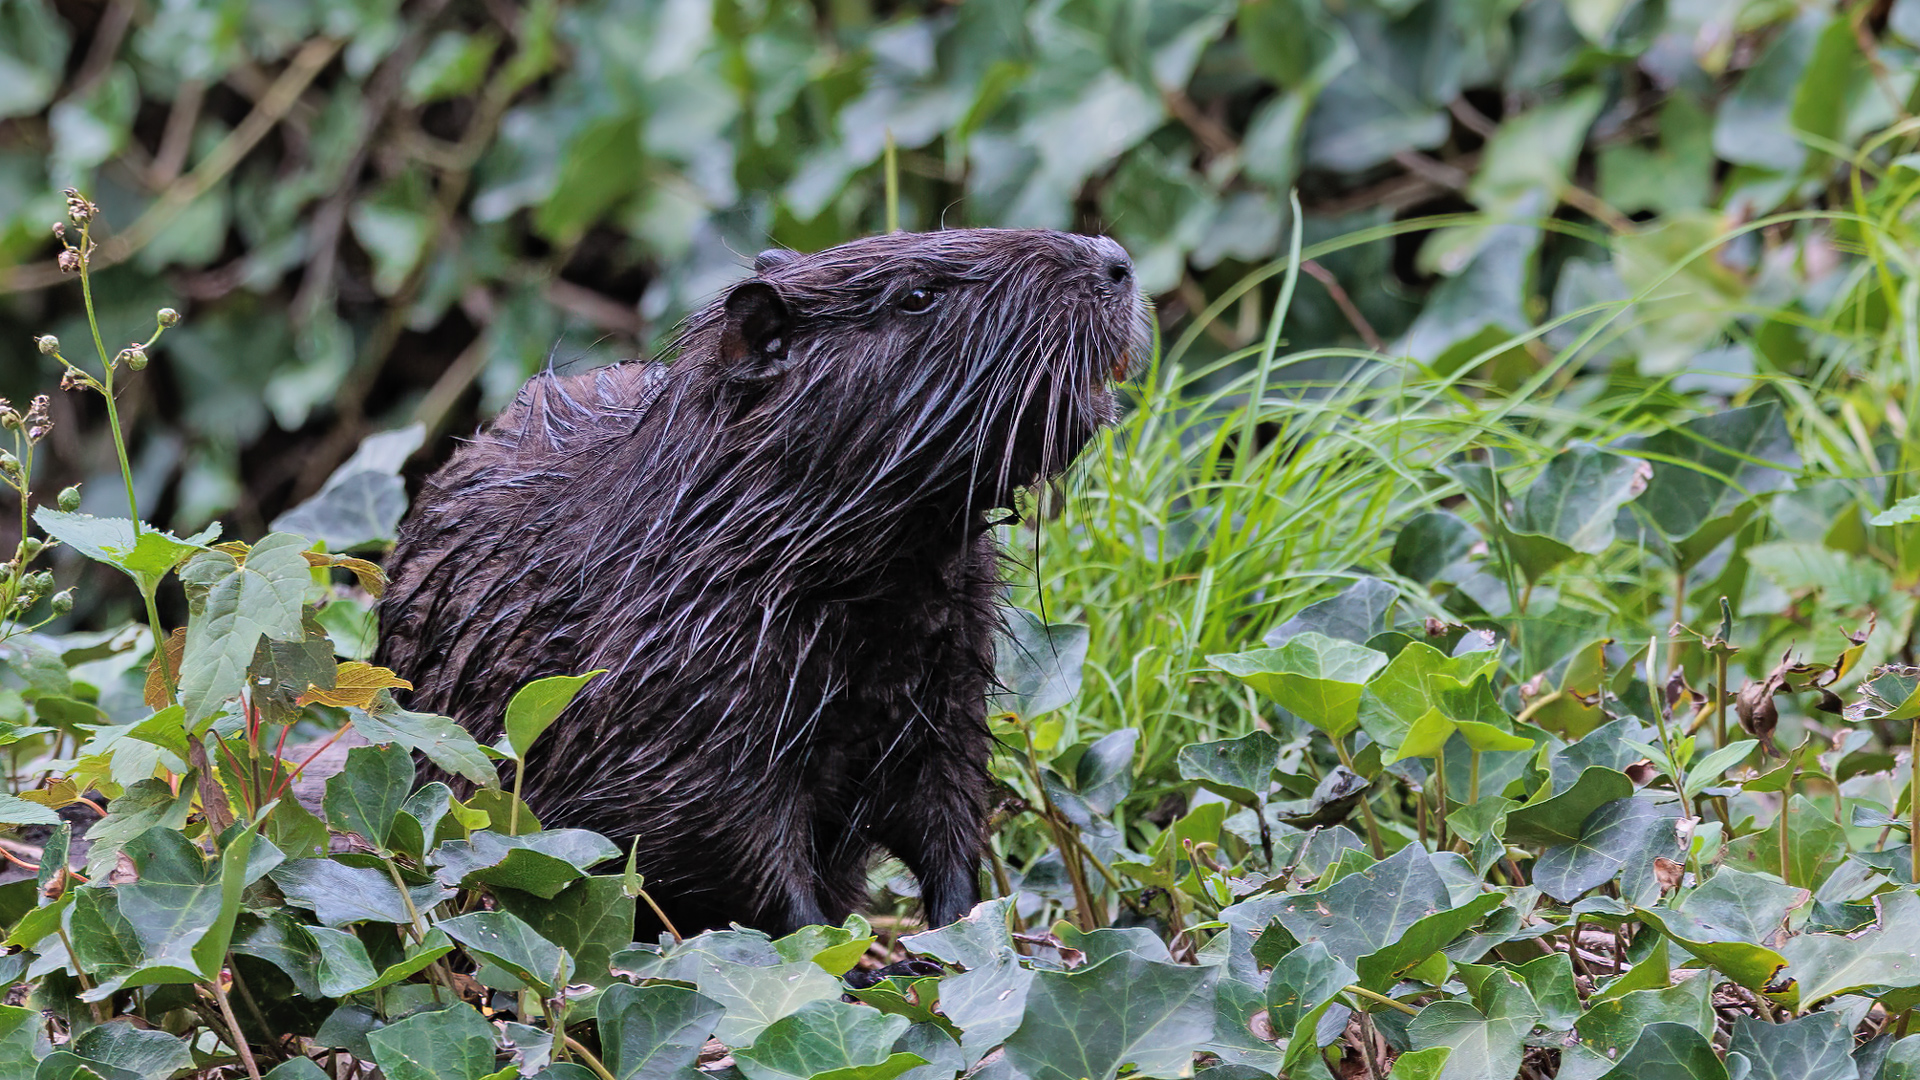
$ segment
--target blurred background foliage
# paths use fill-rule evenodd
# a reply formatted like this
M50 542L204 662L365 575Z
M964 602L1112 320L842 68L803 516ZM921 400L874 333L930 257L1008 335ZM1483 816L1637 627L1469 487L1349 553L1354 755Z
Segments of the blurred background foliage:
M884 227L883 154L897 144L903 226L1033 225L1111 233L1133 251L1168 340L1191 330L1191 358L1229 355L1264 336L1274 286L1249 277L1285 253L1289 190L1298 188L1306 243L1428 214L1484 213L1331 252L1309 264L1286 320L1288 347L1366 346L1445 373L1505 340L1480 376L1517 387L1573 329L1535 326L1645 287L1687 252L1767 213L1845 204L1853 146L1911 115L1920 0L1835 5L1764 0L969 0L965 4L724 0L419 0L0 0L0 393L19 401L55 381L31 335L85 338L78 296L52 263L61 187L82 187L103 206L109 229L95 264L107 333L129 337L169 303L187 318L125 398L142 505L159 524L186 530L220 517L247 537L315 490L368 433L419 421L439 448L499 407L543 363L596 364L660 347L677 321L775 244L811 250ZM1843 286L1845 231L1787 225L1746 233L1680 270L1597 359L1617 367L1608 389L1740 393L1754 374L1813 378L1845 357L1811 354L1802 328ZM56 396L56 432L40 490L87 478L87 510L111 510L118 485L94 403ZM1862 408L1879 410L1886 388L1861 384Z

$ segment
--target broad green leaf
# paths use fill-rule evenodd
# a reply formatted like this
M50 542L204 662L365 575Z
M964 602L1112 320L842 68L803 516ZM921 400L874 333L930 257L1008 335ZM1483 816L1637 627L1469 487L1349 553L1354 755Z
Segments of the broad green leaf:
M1915 523L1920 520L1920 495L1903 498L1890 507L1875 515L1869 520L1869 524L1881 527Z
M1514 808L1507 815L1507 838L1510 842L1532 844L1544 847L1576 843L1589 816L1601 806L1631 796L1635 787L1625 773L1599 766L1590 766L1583 770L1573 784L1558 794Z
M1415 1049L1448 1047L1451 1051L1439 1073L1440 1080L1510 1080L1519 1070L1524 1051L1524 1040L1541 1017L1538 1009L1523 985L1503 971L1497 971L1485 983L1485 1010L1466 1001L1450 1000L1436 1002L1423 1008L1407 1027L1407 1036Z
M186 1042L168 1032L136 1027L132 1023L115 1021L90 1028L72 1041L70 1049L81 1057L125 1070L149 1080L166 1080L180 1070L192 1068L195 1060Z
M38 1060L43 1054L39 1032L43 1021L38 1011L12 1006L0 1005L0 1074L11 1076L31 1076Z
M294 859L280 866L270 874L290 904L312 910L322 925L337 927L361 921L407 924L411 919L406 901L389 875L373 868L350 866L332 859ZM409 888L414 910L424 912L454 894L435 882Z
M789 962L760 968L703 956L696 961L692 980L701 994L726 1009L713 1034L729 1046L749 1046L767 1026L812 1001L836 1000L841 992L840 981L810 961Z
M49 535L91 559L117 567L134 579L143 594L152 592L162 578L193 553L203 550L221 532L217 525L184 540L144 525L136 533L133 521L121 518L99 518L84 514L65 512L43 506L34 511L34 521Z
M1140 734L1137 728L1122 728L1100 737L1082 754L1075 768L1075 792L1094 814L1108 815L1133 788L1133 753Z
M1647 1026L1614 1068L1603 1075L1602 1080L1727 1080L1727 1070L1704 1035L1686 1023L1656 1022Z
M1635 913L1650 926L1663 933L1737 983L1755 992L1778 992L1783 989L1778 983L1781 970L1786 964L1785 958L1772 948L1739 938L1716 936L1725 932L1701 924L1676 910L1635 908Z
M1731 530L1725 523L1747 501L1790 484L1788 471L1798 469L1800 461L1780 405L1767 403L1711 413L1650 436L1624 440L1619 448L1653 462L1653 474L1644 493L1632 505L1670 542L1680 545L1713 526L1713 543Z
M1290 952L1275 965L1267 985L1266 1000L1273 1032L1287 1041L1282 1068L1289 1068L1309 1051L1316 1048L1315 1027L1343 990L1358 978L1354 970L1333 957L1322 942L1315 941L1304 944Z
M1481 676L1492 671L1499 661L1492 651L1474 651L1451 657L1425 642L1415 641L1402 648L1364 687L1357 712L1358 723L1376 741L1389 748L1402 746L1412 725L1434 710L1457 719L1472 719L1459 695Z
M1430 511L1416 516L1402 526L1393 547L1389 563L1397 573L1420 584L1430 584L1450 565L1469 556L1475 546L1482 541L1481 534L1459 516L1447 511Z
M620 983L609 987L601 997L596 1010L605 1064L616 1080L690 1080L698 1054L724 1013L723 1006L687 988L663 984L638 987Z
M411 756L399 746L368 745L350 748L342 771L327 779L323 804L328 822L339 831L357 834L378 850L386 849L388 835L413 785L415 772Z
M440 768L486 787L499 784L498 770L471 734L450 718L405 710L394 704L390 695L379 694L372 708L365 710L350 710L355 728L372 743L395 743L422 754Z
M1004 1045L1008 1060L1023 1074L1036 1080L1114 1080L1124 1063L1147 1075L1180 1075L1190 1069L1192 1053L1203 1046L1213 1030L1212 996L1219 970L1150 961L1128 952L1071 972L1037 971L1027 993L1023 1020Z
M1278 648L1302 633L1312 632L1362 645L1386 629L1390 611L1399 598L1398 589L1374 577L1362 577L1333 597L1310 605L1262 637L1266 645Z
M1523 572L1532 581L1566 557L1558 552L1598 554L1614 542L1614 522L1620 507L1643 493L1653 469L1643 460L1611 454L1589 445L1577 444L1555 456L1522 496L1510 520L1509 544ZM1546 537L1555 544L1543 545L1510 542L1530 536Z
M1859 688L1861 700L1849 708L1848 717L1860 720L1892 722L1909 721L1920 717L1920 669L1892 667L1879 668Z
M951 965L971 970L990 962L995 953L1013 946L1008 927L1008 918L1012 905L1010 897L981 902L967 915L947 926L900 938L902 946L910 951L932 957Z
M532 746L591 679L606 672L602 669L575 676L554 676L535 680L525 685L513 695L506 709L504 744L501 749L522 761Z
M425 945L409 948L412 954L383 968L377 966L358 937L350 932L323 927L303 927L317 951L316 980L322 993L331 998L344 998L401 982L452 951L453 946L444 935L428 933Z
M494 1073L495 1052L494 1029L477 1011L461 1003L447 1008L421 1012L367 1033L374 1059L388 1080L480 1080Z
M1579 840L1546 849L1534 864L1533 883L1549 896L1570 903L1586 891L1644 867L1654 856L1676 857L1680 852L1675 826L1679 808L1672 802L1637 796L1615 800L1594 810L1583 823ZM1622 894L1633 895L1632 883L1622 879Z
M1788 963L1786 974L1795 981L1801 1008L1810 1008L1836 995L1880 988L1904 988L1920 986L1920 895L1902 889L1873 897L1876 919L1871 929L1855 934L1804 933L1787 941L1779 950Z
M998 1046L1022 1024L1028 997L1036 975L1034 970L1023 965L1010 947L1002 946L986 957L970 964L964 973L943 978L939 985L940 1008L961 1031L961 1046L968 1063L975 1062Z
M440 879L448 884L503 886L550 899L594 866L618 858L620 853L606 838L582 829L538 830L511 837L491 830L473 833L469 841L448 841L434 851L433 861Z
M190 613L179 681L180 702L186 709L189 722L196 723L212 714L222 702L240 693L261 638L290 641L302 638L302 600L311 581L308 564L300 553L307 545L301 537L274 532L252 546L243 564L223 551L207 550L194 555L180 572L188 595Z
M468 952L504 969L543 996L551 996L570 981L573 968L572 958L563 950L537 933L521 919L505 911L480 911L437 921L434 925L460 943Z
M1847 1019L1836 1012L1822 1012L1775 1024L1742 1015L1735 1019L1729 1052L1741 1054L1749 1063L1748 1080L1856 1080L1858 1073L1852 1058L1853 1040Z
M840 975L852 968L874 939L870 926L862 916L850 915L842 927L820 926L805 927L774 942L774 947L784 961L811 960L833 975Z
M1273 916L1301 943L1323 942L1334 958L1350 966L1395 944L1416 922L1452 908L1446 887L1425 851L1410 844L1387 859L1339 879L1326 889L1287 897L1276 908ZM1417 962L1424 954L1407 961Z
M1696 973L1669 987L1631 991L1614 999L1594 1003L1575 1025L1584 1045L1603 1054L1616 1056L1629 1050L1647 1026L1657 1022L1679 1022L1709 1036L1714 1032L1715 1019L1710 994L1716 980L1706 974Z
M1432 956L1505 902L1505 897L1496 892L1485 892L1456 907L1424 916L1407 927L1397 938L1378 950L1360 958L1357 964L1360 986L1384 993L1401 974Z
M995 681L998 688L989 698L989 711L1010 713L1026 720L1067 706L1079 694L1089 641L1087 627L1073 624L1046 624L1036 615L1022 608L1004 608L1006 632L995 639Z
M1771 874L1797 886L1815 888L1847 857L1848 847L1844 830L1827 809L1817 805L1796 793L1788 804L1789 866L1781 867L1777 821L1765 830L1735 839L1727 845L1725 864L1746 870Z
M1209 656L1207 660L1337 739L1354 728L1362 685L1387 664L1387 656L1372 649L1310 631L1298 635L1279 648Z
M890 1062L892 1047L911 1023L905 1016L886 1015L867 1007L826 1000L810 1002L769 1025L747 1049L734 1051L737 1064L749 1080L806 1080L819 1074L850 1069L869 1069ZM909 1058L899 1071L925 1062L917 1056L902 1055ZM881 1080L885 1073L861 1074L871 1080Z
M612 979L609 970L612 955L633 940L637 900L626 894L619 876L596 876L575 881L553 897L545 899L503 888L493 894L500 907L522 919L533 931L567 951L575 960L574 979L602 987ZM858 957L858 953L833 970L837 974L850 968ZM843 950L857 943L862 952L868 939L856 939L841 946Z
M1177 761L1181 776L1245 805L1263 804L1272 782L1272 775L1279 758L1280 742L1267 732L1257 729L1237 739L1188 744L1180 749Z
M0 825L38 825L59 826L63 821L54 810L46 806L23 799L11 794L0 793Z

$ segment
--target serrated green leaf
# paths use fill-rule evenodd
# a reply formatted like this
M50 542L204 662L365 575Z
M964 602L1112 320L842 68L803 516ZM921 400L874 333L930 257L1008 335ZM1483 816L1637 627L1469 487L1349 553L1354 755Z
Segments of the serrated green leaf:
M223 551L202 551L191 558L180 573L188 595L190 612L179 680L180 703L186 708L188 721L196 724L244 689L247 671L262 637L293 642L302 638L302 600L311 581L309 567L301 552L307 545L301 537L274 532L252 546L243 564Z

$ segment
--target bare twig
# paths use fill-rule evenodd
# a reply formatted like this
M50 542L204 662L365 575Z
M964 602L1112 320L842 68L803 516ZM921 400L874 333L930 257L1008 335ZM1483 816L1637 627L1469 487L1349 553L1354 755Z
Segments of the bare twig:
M1384 349L1383 341L1331 272L1314 260L1306 260L1301 265L1301 270L1322 284L1327 290L1332 300L1369 348L1377 352Z

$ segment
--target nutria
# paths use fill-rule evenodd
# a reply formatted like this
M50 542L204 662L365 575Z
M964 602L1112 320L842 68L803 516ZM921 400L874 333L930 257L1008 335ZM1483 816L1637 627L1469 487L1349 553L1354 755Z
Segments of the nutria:
M626 848L635 837L649 892L682 932L737 922L776 933L843 918L866 902L866 864L876 846L896 854L918 878L929 924L947 924L976 903L991 741L985 719L1003 574L992 530L1023 488L1059 474L1117 409L1112 386L1143 354L1145 312L1126 252L1111 240L1046 231L958 230L870 237L814 254L764 252L748 277L687 322L671 364L631 361L570 376L543 374L424 485L392 555L379 661L415 682L407 706L451 715L485 741L496 739L510 694L532 678L602 669L535 748L527 765L526 800L545 826L591 828Z

